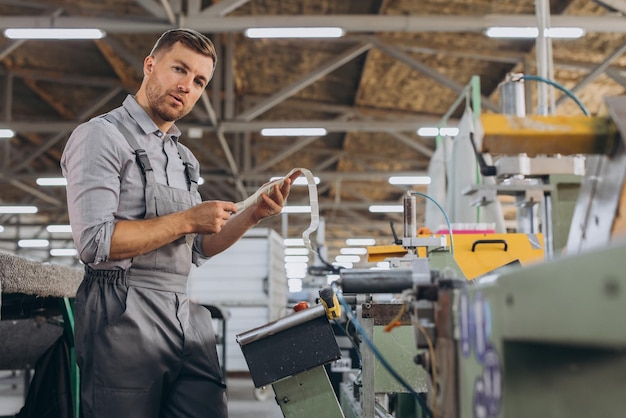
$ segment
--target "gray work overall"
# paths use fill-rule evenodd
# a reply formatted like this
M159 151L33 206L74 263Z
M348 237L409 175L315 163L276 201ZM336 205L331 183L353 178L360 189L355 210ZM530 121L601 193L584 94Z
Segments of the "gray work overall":
M77 292L75 309L76 323L75 328L77 357L82 376L81 387L81 401L84 418L226 418L227 414L225 385L217 355L216 344L210 312L206 308L189 302L186 295L186 284L191 262L191 247L185 236L172 243L133 259L130 270L97 270L87 267L83 282ZM178 149L185 164L189 190L183 190L156 183L147 156L141 153L135 140L125 127L108 115L104 118L115 124L136 152L138 161L144 167L146 208L145 218L160 216L186 209L197 203L197 182L192 181L185 154Z

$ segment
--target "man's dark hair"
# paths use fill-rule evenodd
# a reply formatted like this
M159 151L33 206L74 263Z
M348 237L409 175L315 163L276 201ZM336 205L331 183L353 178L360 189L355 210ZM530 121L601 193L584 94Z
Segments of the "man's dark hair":
M190 29L179 28L169 30L163 33L154 45L150 54L152 56L161 51L167 51L173 47L178 42L191 49L194 51L211 58L213 61L213 69L215 69L217 62L217 54L214 45L210 39L204 35L194 30Z

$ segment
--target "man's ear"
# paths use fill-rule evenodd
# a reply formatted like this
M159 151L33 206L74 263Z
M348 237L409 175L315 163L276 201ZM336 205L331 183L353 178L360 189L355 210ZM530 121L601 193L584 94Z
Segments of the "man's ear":
M144 60L144 65L143 67L144 75L147 75L151 74L154 68L155 61L154 57L150 55L151 56L147 56Z

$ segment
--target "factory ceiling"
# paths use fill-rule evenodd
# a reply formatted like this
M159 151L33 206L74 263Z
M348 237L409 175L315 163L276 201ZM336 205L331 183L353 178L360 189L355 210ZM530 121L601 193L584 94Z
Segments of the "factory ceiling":
M141 80L143 59L160 33L172 27L192 27L212 37L219 52L219 66L203 100L179 124L184 133L182 141L192 149L201 162L202 198L241 201L271 177L284 175L294 167L305 167L322 180L318 186L320 213L325 222L325 242L331 255L350 237L375 237L381 245L392 241L389 220L401 222L400 214L370 214L370 204L399 203L405 190L386 181L390 175L425 174L436 145L434 139L417 136L416 128L436 125L475 75L479 77L483 112L498 111L498 85L510 71L536 75L538 67L536 40L490 39L483 32L490 26L537 26L536 1L504 0L351 0L347 1L315 0L40 0L0 0L0 30L12 27L98 27L107 33L101 40L13 40L0 36L0 128L11 128L17 135L0 143L0 205L37 205L37 215L0 215L2 249L15 249L14 238L5 236L9 228L19 225L22 231L39 231L23 238L47 237L44 225L68 223L63 187L38 187L36 177L60 177L59 159L69 134L76 125L119 105L126 95L135 93ZM626 1L551 0L549 5L551 26L581 26L587 34L578 40L552 40L552 61L554 80L572 90L592 114L604 114L604 96L625 94L626 83ZM285 26L340 26L347 32L343 37L332 39L251 39L244 35L245 28ZM295 238L308 226L308 215L292 214L276 218L264 224ZM262 137L259 130L272 127L322 127L328 134L315 137ZM557 93L556 114L580 114L579 106ZM288 204L309 204L307 188L294 188ZM462 115L462 105L449 115L451 125ZM534 87L526 86L532 106Z

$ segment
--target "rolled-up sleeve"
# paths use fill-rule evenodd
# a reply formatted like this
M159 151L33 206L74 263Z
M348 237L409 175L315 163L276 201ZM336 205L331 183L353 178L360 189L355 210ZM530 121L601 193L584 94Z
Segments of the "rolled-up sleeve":
M67 178L67 201L72 233L81 261L86 264L96 264L108 261L110 252L111 239L115 224L115 214L119 207L121 173L128 163L127 158L119 140L118 134L105 120L95 119L78 126L68 140L61 161L62 174Z

